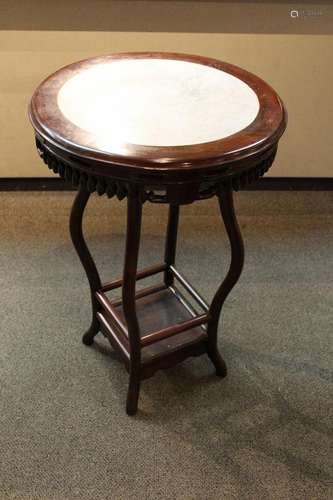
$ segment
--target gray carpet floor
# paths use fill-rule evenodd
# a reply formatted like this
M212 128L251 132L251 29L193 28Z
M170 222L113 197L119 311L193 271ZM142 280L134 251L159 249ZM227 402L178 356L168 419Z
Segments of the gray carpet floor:
M245 192L236 195L236 206L246 246L246 261L241 279L226 301L219 329L219 344L229 369L228 377L222 380L216 377L207 356L190 359L172 369L159 372L152 378L142 383L138 416L126 417L125 406L128 376L118 357L100 333L91 348L81 344L81 336L90 321L90 308L87 282L68 235L68 213L74 193L0 193L0 394L0 499L43 499L47 500L96 499L182 499L186 500L225 499L333 499L332 427L333 373L332 360L333 275L333 193L293 193ZM186 207L182 211L177 264L208 300L212 297L228 267L229 247L215 202L211 200ZM120 275L122 266L125 203L93 197L85 221L87 238L105 281ZM140 261L142 265L159 262L162 254L166 207L146 205Z

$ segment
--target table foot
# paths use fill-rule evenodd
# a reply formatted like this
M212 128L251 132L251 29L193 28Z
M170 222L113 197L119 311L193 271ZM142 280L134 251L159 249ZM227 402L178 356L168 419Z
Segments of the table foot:
M227 374L227 367L225 363L225 362L220 354L217 349L209 349L208 351L208 355L214 366L216 371L216 375L222 378L224 378Z
M100 326L98 321L97 318L93 318L90 328L86 331L82 338L83 345L84 344L88 346L92 345L94 341L94 338L99 331L100 330Z
M128 388L126 408L126 413L131 416L131 415L135 415L137 412L140 387L140 380L139 375L130 374L129 386Z

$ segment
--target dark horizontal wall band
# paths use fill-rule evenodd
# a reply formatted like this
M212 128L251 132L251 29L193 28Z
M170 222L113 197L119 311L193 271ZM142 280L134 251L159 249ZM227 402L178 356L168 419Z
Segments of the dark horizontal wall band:
M70 184L71 183L66 182L60 178L56 177L7 177L0 178L0 191L73 191L77 189Z
M255 183L248 186L245 190L249 191L258 190L287 191L329 191L333 190L333 178L319 177L314 178L308 177L263 177Z
M32 0L26 1L20 0L0 1L0 30L81 31L94 31L165 32L218 33L317 34L333 34L333 6L331 1L289 0L233 1L152 0L93 0L62 0L52 1Z
M303 177L264 177L242 190L254 191L261 190L284 191L329 191L333 190L333 178L315 177L317 178ZM0 191L70 191L77 190L72 185L59 178L45 177L19 177L15 178L0 178Z

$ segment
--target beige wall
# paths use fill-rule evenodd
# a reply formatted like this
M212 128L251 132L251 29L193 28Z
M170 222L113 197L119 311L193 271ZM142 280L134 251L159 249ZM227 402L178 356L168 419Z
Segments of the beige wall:
M333 66L329 62L333 52L333 35L253 34L111 32L56 31L0 31L0 52L1 64L0 87L0 176L47 176L49 172L38 158L35 151L32 132L26 113L29 98L37 84L50 73L66 64L86 57L110 52L140 50L166 50L201 54L222 59L244 67L265 79L276 89L286 103L289 115L289 123L287 131L281 142L279 154L269 175L276 176L333 176L332 160L333 156L333 102L332 98L333 78Z

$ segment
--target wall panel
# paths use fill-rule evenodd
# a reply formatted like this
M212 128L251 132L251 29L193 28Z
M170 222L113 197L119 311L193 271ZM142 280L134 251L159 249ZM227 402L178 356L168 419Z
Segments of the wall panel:
M0 176L44 176L49 173L37 157L34 147L32 130L27 120L27 107L30 95L37 84L51 72L70 62L94 55L120 51L141 50L166 50L200 54L218 58L242 66L267 80L283 97L289 111L289 125L281 144L279 155L269 175L278 176L333 176L331 161L333 155L332 126L333 120L333 101L331 96L333 85L333 66L329 64L333 51L333 38L332 34L320 35L283 34L172 33L163 32L158 33L103 31L32 31L2 30L0 34L1 77L0 82Z

